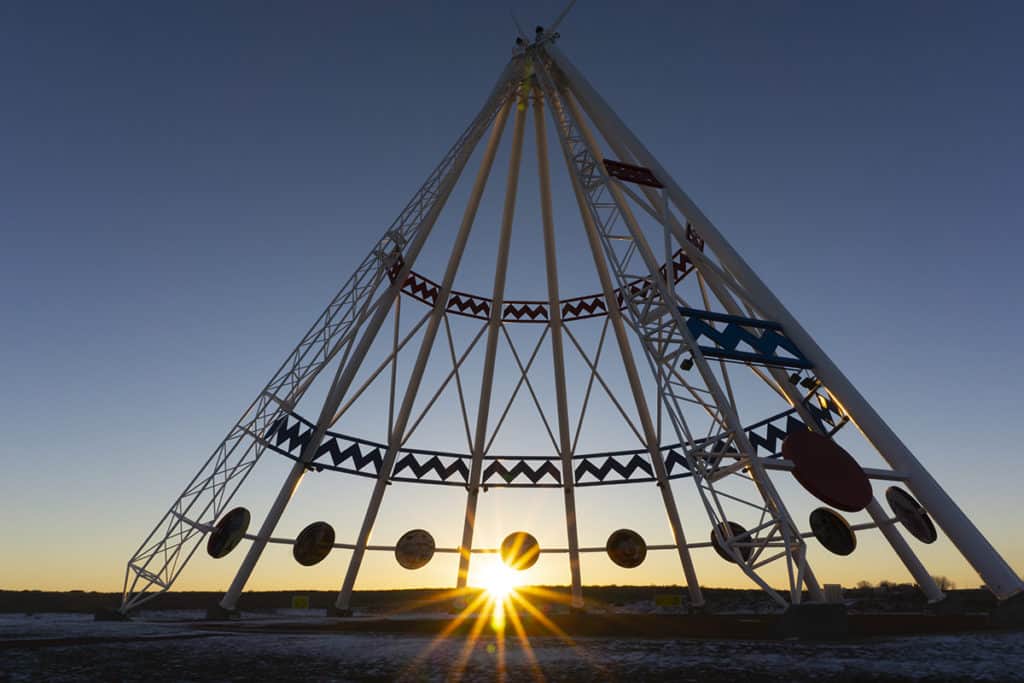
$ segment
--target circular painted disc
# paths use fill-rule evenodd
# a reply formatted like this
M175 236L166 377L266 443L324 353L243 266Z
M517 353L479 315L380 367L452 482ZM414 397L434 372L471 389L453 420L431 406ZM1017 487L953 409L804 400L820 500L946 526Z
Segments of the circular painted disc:
M416 529L405 532L396 545L395 552L396 559L403 568L412 570L421 568L431 560L435 550L435 541L430 533L421 529Z
M711 533L711 543L717 553L725 560L729 562L736 562L731 554L719 541L713 529ZM747 533L747 529L735 522L719 523L718 528L722 530L723 535L728 535L725 529L726 523L733 537ZM748 560L753 550L751 546L742 546L737 549L744 561ZM750 539L743 539L746 541Z
M842 556L850 555L856 547L856 535L844 517L835 511L821 507L811 512L809 521L814 536L826 549L835 554Z
M215 526L207 541L207 553L214 558L222 558L229 554L242 540L248 528L251 517L250 513L245 507L238 507L225 514Z
M830 506L848 512L855 512L864 509L872 498L871 484L861 467L843 448L827 437L805 430L791 432L783 442L781 451L783 457L794 462L793 475L806 490Z
M922 542L930 544L937 540L937 531L928 513L918 502L915 498L901 488L893 486L886 490L886 499L896 518L910 534Z
M332 549L335 539L335 533L331 525L321 520L310 524L302 530L296 539L293 546L293 555L297 562L304 566L313 566L325 559Z
M503 541L500 548L500 554L504 563L515 570L524 570L533 566L538 559L540 550L539 544L535 537L528 533L519 531L508 535Z
M611 560L616 564L625 568L634 568L640 565L646 559L647 549L645 541L637 532L627 529L621 529L612 533L609 537L606 544L606 550Z

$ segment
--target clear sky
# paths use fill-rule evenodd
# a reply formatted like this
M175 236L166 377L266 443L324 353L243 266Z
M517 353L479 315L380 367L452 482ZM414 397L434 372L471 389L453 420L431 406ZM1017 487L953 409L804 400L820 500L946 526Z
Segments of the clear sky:
M472 117L510 54L514 34L507 3L284 3L7 3L0 7L0 354L3 444L0 448L0 588L118 590L127 558ZM1019 525L1021 338L1024 149L1023 8L1019 3L580 2L563 25L560 45L1019 571L1024 570L1024 536ZM585 544L602 545L609 530L633 524L654 544L668 537L653 488L626 486L581 494ZM339 477L304 482L283 524L291 534L315 518L329 519L346 539L353 536L368 486ZM442 545L457 544L460 490L435 507L430 488L384 510L377 542L389 543L408 527L431 528ZM557 491L539 505L516 493L494 501L480 534L483 544L519 527L536 532L542 543L563 544ZM332 587L340 584L347 554L301 572L284 548L276 548L251 582L253 588ZM819 558L828 582L907 578L903 569L869 533L850 559ZM448 585L455 575L448 557L415 574L403 573L389 557L369 561L359 586ZM631 574L595 556L584 563L584 582L677 582L679 566L663 553ZM920 549L930 569L966 587L981 583L947 542ZM219 564L200 557L181 578L178 588L223 588L239 558L238 551ZM267 461L242 500L260 520L285 466ZM514 257L509 297L543 297L529 262ZM746 585L741 576L707 552L697 559L707 585ZM492 223L476 243L489 264L459 281L487 293L496 229ZM560 4L515 2L516 13L528 29L555 16ZM562 271L565 297L596 290L572 263ZM544 559L530 580L566 582L564 561ZM434 250L419 270L439 280L446 251ZM538 226L536 203L518 213L522 224ZM343 430L384 441L383 431L349 426ZM536 188L527 159L523 184Z

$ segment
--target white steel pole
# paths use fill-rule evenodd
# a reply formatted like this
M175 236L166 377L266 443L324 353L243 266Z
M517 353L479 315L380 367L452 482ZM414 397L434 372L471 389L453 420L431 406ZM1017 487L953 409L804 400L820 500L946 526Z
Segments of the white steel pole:
M925 595L929 603L936 603L941 601L946 597L930 574L888 517L876 498L872 497L871 501L867 507L867 511L873 521L904 564Z
M313 459L337 408L356 375L366 354L370 348L410 272L448 197L472 152L472 146L457 160L453 177L425 219L423 227L404 254L403 265L393 283L376 303L372 317L350 357L340 364L322 408L313 433L286 477L255 539L251 544L228 590L218 605L226 611L234 610L238 600L290 500L306 471L306 465Z
M220 608L226 611L234 610L243 589L267 545L282 515L305 473L307 464L313 460L331 421L332 416L354 376L354 372L347 374L343 371L352 365L357 369L365 354L366 349L360 346L351 360L343 358L337 370L310 439L305 444L282 485L255 538L252 542L229 587L219 604ZM381 299L363 339L374 336L391 308L382 304L390 300L396 300L400 293L400 286L407 274L400 273ZM411 268L422 242L413 246L411 257L406 265ZM424 239L432 226L433 220L424 232Z
M898 530L890 522L875 497L866 509L871 518L922 590L930 603L942 600L945 596ZM784 372L777 368L769 367L768 371L776 381L779 388L810 429L823 433L803 403L802 398L788 382ZM711 271L701 273L714 294L729 313L743 317L744 313L733 297L727 285L719 280L718 273ZM626 163L636 163L635 156L598 124L598 128L620 160ZM666 237L670 234L669 222L675 223L678 231L683 233L683 228L667 209L664 213ZM661 197L657 192L645 186L640 188L653 206ZM695 265L700 272L700 261L694 261ZM814 581L813 574L809 574L809 581Z
M393 283L374 305L372 318L350 357L340 364L322 408L314 433L301 452L282 485L267 515L219 606L226 611L234 610L238 599L291 498L306 470L306 466L314 457L335 410L351 384L364 358L400 291L450 194L470 157L479 137L468 140L466 148L460 151L454 162L451 180L439 189L439 195L423 221L423 225L403 256L403 264ZM503 71L495 88L496 94L508 78L510 66ZM502 109L507 109L507 100Z
M479 404L472 443L471 464L456 586L460 590L467 584L482 471L482 463L487 441L487 432L496 355L502 321L502 314L512 228L518 185L525 120L525 114L521 104L524 96L520 94L520 103L514 119L513 138L502 218L499 236L491 305L482 373Z
M687 544L671 485L661 453L658 437L651 417L623 321L601 245L597 229L586 203L583 189L572 169L572 162L563 147L563 157L568 166L574 192L604 296L608 313L630 387L641 423L645 444L650 455L656 478L687 584L692 606L698 608L705 604Z
M126 613L136 606L168 590L197 549L202 534L185 533L185 515L196 505L199 517L223 509L241 486L265 450L264 430L293 407L311 383L343 347L349 352L362 324L372 308L372 298L385 274L380 262L384 249L400 249L428 224L431 211L444 201L466 158L507 97L511 72L523 62L516 56L504 69L484 106L406 206L381 240L363 261L254 401L128 562L120 612ZM239 448L243 440L248 443L248 447ZM158 556L157 565L149 566ZM159 592L149 591L159 585Z
M681 319L679 311L670 306L669 313L674 319L680 334L686 338L698 371L733 436L737 446L743 451L750 454L749 467L755 485L768 507L778 518L780 531L787 544L787 556L795 545L798 549L795 558L798 564L797 579L791 582L791 601L798 604L801 599L801 579L805 579L812 599L819 600L823 597L806 557L805 545L799 535L799 531L772 482L756 457L734 407L729 403L710 366L692 338L688 329ZM621 190L613 181L608 181L607 188L615 202L653 281L665 290L664 283L657 279L658 266L653 253ZM599 146L572 97L568 96L564 98L593 157L600 164L603 160ZM666 289L662 297L664 301L672 301L671 292ZM751 578L758 578L751 573Z
M898 530L889 520L874 496L866 509L874 522L921 589L930 603L941 601L945 595ZM784 372L776 367L767 369L789 401L810 429L821 433L821 430L803 403L802 398L788 382ZM733 297L726 282L721 282L717 272L710 270L701 273L710 288L729 313L743 317L744 313ZM638 163L632 153L613 134L598 123L597 127L620 160L626 163ZM669 234L685 234L683 227L667 208L663 213L667 239ZM642 192L654 206L659 205L663 195L646 186L641 186ZM695 267L701 271L701 261L694 260ZM671 230L670 223L674 224L675 231ZM690 245L680 244L685 248Z
M856 425L892 468L908 476L907 485L986 583L987 587L1000 599L1006 599L1024 591L1024 582L994 548L868 402L771 291L655 158L557 47L549 45L546 50L594 120L611 131L628 145L638 161L653 172L677 207L687 218L725 266L755 300L756 307L784 328L789 337L812 363L816 374L848 413ZM686 236L675 235L682 243Z
M558 274L555 236L554 231L547 144L543 111L543 97L539 91L534 95L534 118L542 215L552 352L556 394L562 476L571 580L571 605L576 608L582 608L584 604L582 589L575 499L572 439L568 412Z
M452 250L443 280L414 365L393 430L389 436L389 445L378 475L335 607L335 611L340 614L348 613L353 588L391 473L395 459L403 441L407 425L434 342L449 299L454 281L480 202L498 146L513 98L509 97L497 117L463 216L459 231L452 246Z

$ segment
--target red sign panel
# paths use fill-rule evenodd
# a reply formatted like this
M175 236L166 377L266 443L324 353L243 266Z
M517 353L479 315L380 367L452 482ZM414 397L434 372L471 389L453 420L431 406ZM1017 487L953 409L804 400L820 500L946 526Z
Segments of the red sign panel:
M605 159L604 164L608 174L621 180L647 186L658 188L664 187L655 177L651 171L644 167L636 166L616 161Z

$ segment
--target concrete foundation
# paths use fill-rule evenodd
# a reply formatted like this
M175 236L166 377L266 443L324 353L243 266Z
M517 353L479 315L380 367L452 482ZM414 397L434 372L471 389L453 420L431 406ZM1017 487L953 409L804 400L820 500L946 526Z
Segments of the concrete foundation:
M327 608L326 613L328 617L345 618L353 616L353 612L351 608L340 609L332 604Z
M94 621L131 621L130 617L116 609L102 608L94 612Z
M206 616L207 620L215 621L238 620L240 617L240 612L236 609L227 609L217 604L207 609L207 613Z
M967 613L969 611L969 606L966 600L962 596L950 593L947 593L944 599L928 604L925 609L926 614L941 615L955 615Z
M1024 593L1020 593L1000 603L995 609L991 611L989 618L990 625L997 628L1019 628L1024 627Z

